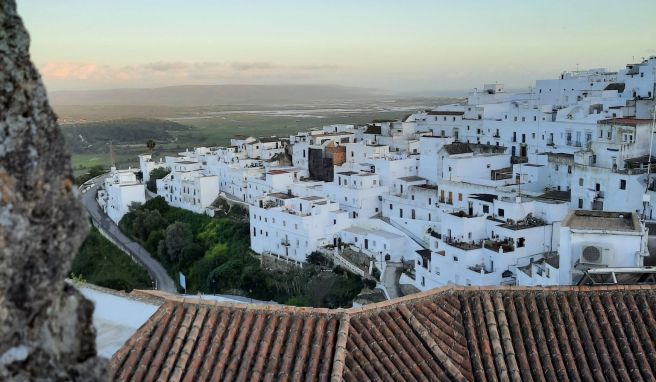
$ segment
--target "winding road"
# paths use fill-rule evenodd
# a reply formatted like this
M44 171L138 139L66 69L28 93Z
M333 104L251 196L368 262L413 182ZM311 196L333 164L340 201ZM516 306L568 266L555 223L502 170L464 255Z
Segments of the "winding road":
M117 225L102 211L96 200L96 196L99 185L103 183L106 175L92 179L80 188L88 191L81 193L81 200L88 212L95 226L102 231L126 251L130 253L137 261L149 274L156 284L156 289L166 292L173 293L177 293L176 285L172 279L161 264L152 257L149 252L121 232Z

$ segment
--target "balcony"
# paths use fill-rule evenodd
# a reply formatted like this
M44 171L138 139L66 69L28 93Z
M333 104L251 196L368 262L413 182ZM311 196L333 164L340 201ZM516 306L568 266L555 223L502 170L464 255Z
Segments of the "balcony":
M470 266L469 265L468 269L474 272L481 274L487 274L492 273L492 271L488 271L483 264L476 264L478 265Z
M467 251L470 250L479 249L481 246L472 241L467 242L465 241L461 241L457 239L449 238L444 239L445 244Z
M513 252L515 249L513 244L510 240L506 239L501 241L497 240L488 240L484 241L484 247L492 251L504 253Z
M512 156L511 159L511 164L519 164L528 163L528 157L516 156Z

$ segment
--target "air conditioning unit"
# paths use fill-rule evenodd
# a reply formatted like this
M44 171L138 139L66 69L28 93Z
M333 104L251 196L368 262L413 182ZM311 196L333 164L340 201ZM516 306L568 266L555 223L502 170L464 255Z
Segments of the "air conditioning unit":
M580 250L580 264L597 265L608 265L612 261L613 251L612 249L604 246L601 246L595 243L590 243L581 245Z

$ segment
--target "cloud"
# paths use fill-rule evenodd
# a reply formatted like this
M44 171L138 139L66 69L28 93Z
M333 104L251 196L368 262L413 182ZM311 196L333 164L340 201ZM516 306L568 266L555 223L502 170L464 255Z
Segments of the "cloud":
M99 70L98 65L91 63L48 63L40 69L43 75L43 76L57 79L68 79L85 80L89 79L97 74Z
M330 64L308 64L306 65L302 65L294 66L293 68L300 70L309 71L332 70L337 69L340 67L338 65Z
M142 66L147 69L158 72L163 72L174 71L185 70L189 68L189 64L182 62L156 62L152 63L149 63Z
M314 64L282 65L271 62L261 61L207 61L195 62L173 61L159 61L136 65L117 66L87 62L49 62L39 67L46 83L54 85L58 88L97 87L142 86L158 86L189 83L200 84L223 82L245 83L266 82L305 79L310 81L317 79L322 71L331 71L340 67L332 64Z
M231 62L230 65L233 69L240 71L266 70L269 70L278 68L278 65L268 62Z

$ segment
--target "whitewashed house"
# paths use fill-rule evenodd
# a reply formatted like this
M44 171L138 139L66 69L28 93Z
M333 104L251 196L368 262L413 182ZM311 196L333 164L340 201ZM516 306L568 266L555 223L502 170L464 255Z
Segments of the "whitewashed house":
M199 162L191 161L178 161L171 164L172 171L162 179L157 179L157 194L165 199L172 206L192 211L198 213L206 213L208 209L217 197L219 192L218 180L216 176L212 175L205 175L203 169L199 167Z
M103 184L103 189L98 192L97 199L100 206L107 215L117 224L128 211L129 213L129 207L134 203L141 204L145 203L145 185L138 180L133 169L119 170L112 166L109 176L105 180Z
M308 255L323 246L333 244L336 233L350 225L350 220L346 211L340 210L339 205L325 198L315 196L297 197L288 194L272 193L266 196L258 198L255 204L249 208L251 239L251 249L258 253L272 255L297 264L305 262Z

